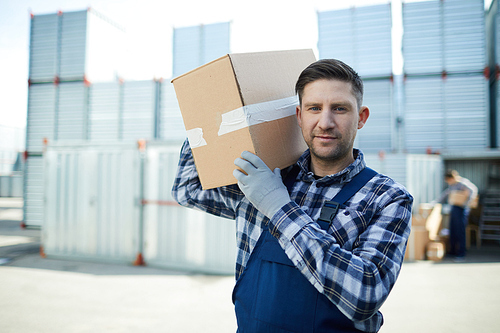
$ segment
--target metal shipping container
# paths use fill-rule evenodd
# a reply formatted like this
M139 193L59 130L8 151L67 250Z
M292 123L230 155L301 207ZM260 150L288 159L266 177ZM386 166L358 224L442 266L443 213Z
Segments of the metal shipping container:
M44 156L45 175L44 190L45 199L44 210L44 221L42 231L42 240L44 253L49 256L77 258L128 263L132 263L140 251L139 216L140 212L139 191L140 187L139 172L139 153L135 145L116 144L112 145L56 145L49 146Z
M148 143L147 147L129 144L86 144L74 145L55 143L48 145L44 158L45 174L44 189L45 201L43 215L42 242L44 252L47 256L130 263L140 263L143 259L147 265L205 273L234 274L236 246L234 221L214 217L202 212L182 207L175 203L170 194L178 161L181 142L167 142Z
M342 60L354 68L363 77L388 77L392 75L392 16L390 3L372 6L360 7L330 11L318 12L318 48L320 58L334 58Z
M154 266L208 273L227 274L234 274L236 250L236 230L234 221L213 216L203 212L192 209L187 209L176 204L171 195L171 190L176 173L181 143L174 144L154 143L148 145L146 152L146 157L144 185L145 208L144 206L145 245L144 258L147 263Z

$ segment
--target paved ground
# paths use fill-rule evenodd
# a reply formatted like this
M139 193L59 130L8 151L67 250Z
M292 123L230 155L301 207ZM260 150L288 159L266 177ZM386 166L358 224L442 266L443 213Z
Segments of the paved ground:
M39 257L40 232L36 230L24 230L19 227L21 216L21 202L14 200L0 199L0 332L12 333L97 332L218 332L234 332L236 327L231 299L231 292L234 282L232 276L185 275L181 273L151 268L49 259ZM471 249L465 263L456 264L448 260L438 263L422 261L404 264L400 277L389 298L382 309L386 321L380 333L455 332L499 332L500 328L497 317L500 312L500 245L491 244L480 249Z

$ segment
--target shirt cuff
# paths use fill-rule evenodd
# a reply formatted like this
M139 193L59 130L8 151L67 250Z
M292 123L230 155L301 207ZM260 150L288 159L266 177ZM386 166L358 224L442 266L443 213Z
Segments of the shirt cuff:
M312 222L311 218L298 206L295 202L291 201L278 210L278 212L270 219L269 224L269 230L272 235L276 238L281 241L289 241L307 224Z

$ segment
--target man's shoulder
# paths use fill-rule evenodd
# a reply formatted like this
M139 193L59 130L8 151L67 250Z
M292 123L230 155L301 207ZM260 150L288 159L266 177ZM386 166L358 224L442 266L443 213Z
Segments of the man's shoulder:
M405 186L398 182L392 178L384 174L378 172L371 180L371 187L373 192L381 196L386 195L384 196L389 196L396 197L394 196L402 197L406 197L409 199L413 200L413 198Z

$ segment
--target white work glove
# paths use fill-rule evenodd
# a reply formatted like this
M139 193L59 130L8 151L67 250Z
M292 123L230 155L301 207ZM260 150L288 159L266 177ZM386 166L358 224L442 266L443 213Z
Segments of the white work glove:
M238 181L238 186L252 204L261 212L269 218L272 218L280 208L290 202L290 197L286 187L283 183L280 173L280 169L276 168L273 173L262 160L254 154L245 150L241 155L242 158L237 158L234 163L237 166L242 169L245 173L237 169L233 170L233 175Z

